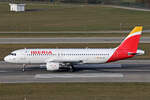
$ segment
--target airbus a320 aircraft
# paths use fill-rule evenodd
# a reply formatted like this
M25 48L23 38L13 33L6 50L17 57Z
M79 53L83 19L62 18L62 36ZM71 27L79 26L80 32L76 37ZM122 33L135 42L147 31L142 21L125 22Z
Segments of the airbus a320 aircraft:
M118 47L114 48L102 49L104 48L82 48L84 49L79 48L73 49L75 48L63 49L51 49L53 48L47 49L21 49L13 51L13 52L4 58L5 61L11 63L31 64L36 63L40 63L46 64L46 69L50 71L53 71L66 68L67 69L71 70L69 71L74 71L74 65L79 64L83 64L102 63L107 63L119 60L121 60L133 57L136 55L143 55L144 53L144 51L138 49L138 46L142 31L142 26L138 26L134 28L130 33Z

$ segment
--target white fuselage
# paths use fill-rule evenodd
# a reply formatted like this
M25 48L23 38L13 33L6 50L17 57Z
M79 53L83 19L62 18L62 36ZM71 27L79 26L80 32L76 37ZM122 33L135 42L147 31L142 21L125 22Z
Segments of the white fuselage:
M40 63L46 64L46 68L51 71L58 70L66 67L70 69L70 71L74 70L74 65L76 64L95 63L106 63L114 61L121 60L133 57L137 55L143 55L144 53L144 51L142 50L138 50L138 46L139 42L142 32L142 26L136 26L130 33L121 43L120 45L115 48L111 49L92 48L86 48L82 49L78 48L62 49L24 49L16 50L12 52L7 56L3 59L7 62L14 63L23 63L25 66L25 64Z
M111 57L116 49L109 49L91 48L86 48L82 49L22 49L14 51L9 55L4 58L5 61L12 63L44 63L56 61L59 62L77 62L82 61L82 63L103 63L107 62L110 57Z

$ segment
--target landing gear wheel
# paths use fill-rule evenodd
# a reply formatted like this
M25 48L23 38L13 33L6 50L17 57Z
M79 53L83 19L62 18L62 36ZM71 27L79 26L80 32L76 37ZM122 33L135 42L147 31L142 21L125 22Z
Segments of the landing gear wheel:
M74 69L73 65L71 65L69 71L71 72L75 72L75 67Z

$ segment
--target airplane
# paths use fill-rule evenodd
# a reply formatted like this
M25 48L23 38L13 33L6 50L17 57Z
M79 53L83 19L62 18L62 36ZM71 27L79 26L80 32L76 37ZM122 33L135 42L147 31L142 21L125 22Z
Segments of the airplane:
M4 61L6 62L13 63L18 63L23 64L23 72L24 70L26 65L29 64L35 64L33 63L40 64L46 64L46 69L49 71L56 71L62 69L70 69L68 70L72 72L76 70L75 69L74 66L80 64L101 64L108 63L112 62L129 58L139 55L143 55L145 52L145 51L138 49L138 46L139 42L142 32L143 27L141 26L136 26L130 33L123 41L120 45L115 48L76 48L58 49L51 48L47 49L22 49L16 50L10 53L8 56L4 57Z

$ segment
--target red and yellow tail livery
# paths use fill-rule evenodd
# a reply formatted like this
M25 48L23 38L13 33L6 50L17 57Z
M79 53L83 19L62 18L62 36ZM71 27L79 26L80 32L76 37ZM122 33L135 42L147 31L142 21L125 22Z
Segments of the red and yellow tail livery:
M124 40L116 49L115 51L108 61L109 62L119 60L128 58L132 57L137 54L137 51L139 42L142 32L143 27L141 26L136 26Z

